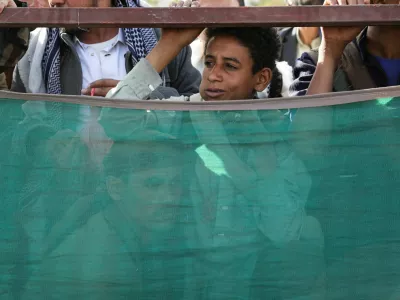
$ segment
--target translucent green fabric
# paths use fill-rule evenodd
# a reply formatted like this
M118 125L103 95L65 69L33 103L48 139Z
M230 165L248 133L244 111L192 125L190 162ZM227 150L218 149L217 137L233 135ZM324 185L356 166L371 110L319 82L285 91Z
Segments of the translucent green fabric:
M0 299L284 299L398 299L400 292L400 184L400 125L399 98L391 97L353 103L296 109L300 102L283 99L281 109L225 110L224 104L207 111L193 110L189 105L178 111L167 105L162 109L140 108L91 107L92 118L84 122L81 116L83 104L46 101L10 99L16 95L8 94L9 99L0 99L0 254ZM84 104L88 99L73 99Z

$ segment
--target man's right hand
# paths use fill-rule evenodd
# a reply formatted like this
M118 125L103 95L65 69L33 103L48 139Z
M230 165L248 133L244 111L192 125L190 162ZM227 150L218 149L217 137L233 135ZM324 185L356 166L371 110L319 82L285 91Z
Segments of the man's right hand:
M205 28L164 28L162 31L162 35L159 41L152 51L148 54L146 58L158 74L176 57L183 48L187 46L198 37ZM173 8L187 8L200 7L200 2L198 1L187 0L183 1L182 0L178 2L173 2L171 6Z
M14 1L15 0L0 0L0 13L2 13L4 9L5 8L7 7L11 7L16 8L17 6Z
M48 2L47 0L20 0L20 2L22 2L27 3L28 7L41 8L49 7ZM16 8L17 6L14 0L0 0L0 13L2 13L4 9L4 8L8 7L12 8Z
M181 47L186 47L196 39L205 28L163 28L162 31L162 36L160 41L165 41L168 43L172 43ZM185 1L182 0L178 1L173 1L170 6L172 8L193 8L200 7L200 1L185 0Z
M358 36L364 27L322 27L322 41L320 51L324 52L324 54L332 56L336 59L340 58L343 52L345 47ZM324 6L331 6L362 5L366 5L370 4L370 0L325 0Z

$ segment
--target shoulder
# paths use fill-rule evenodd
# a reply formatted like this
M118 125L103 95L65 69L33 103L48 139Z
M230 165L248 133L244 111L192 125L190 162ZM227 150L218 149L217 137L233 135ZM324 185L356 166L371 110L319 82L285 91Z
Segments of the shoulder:
M24 62L26 59L30 60L30 59L36 51L40 48L44 50L47 40L48 35L48 31L47 28L36 28L36 29L30 32L30 36L29 41L28 48L24 56L20 61Z
M283 27L285 28L281 28L278 30L278 34L282 40L283 40L293 32L294 28L295 27Z
M47 40L48 30L47 28L36 28L36 29L30 32L30 37L29 46L34 45L38 43L38 39L41 38L46 38Z

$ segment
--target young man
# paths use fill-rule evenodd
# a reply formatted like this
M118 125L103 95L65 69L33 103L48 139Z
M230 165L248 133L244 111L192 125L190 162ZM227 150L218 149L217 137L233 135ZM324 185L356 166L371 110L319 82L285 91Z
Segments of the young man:
M184 255L188 253L184 231L190 224L186 216L190 206L182 201L183 173L184 162L182 156L184 149L178 140L166 134L143 127L132 131L120 131L120 137L113 137L114 142L104 162L105 191L94 185L92 172L87 168L88 150L77 134L71 131L59 131L46 139L32 157L37 168L44 167L41 171L29 175L29 181L40 182L39 187L48 184L46 191L25 191L31 193L24 205L22 226L29 240L29 250L24 259L38 262L31 265L24 265L29 273L17 273L18 279L28 281L18 286L23 299L84 299L194 299L186 294L185 280L190 280L188 269L192 265ZM59 193L67 188L69 192Z
M142 125L150 120L162 120L158 125L161 129L178 136L187 136L186 123L191 124L199 141L194 147L200 158L192 161L194 171L190 187L190 198L193 204L198 242L196 249L203 249L196 259L197 272L204 275L199 277L199 287L204 299L248 299L252 284L254 270L258 260L267 243L284 246L300 239L308 240L308 247L320 250L322 237L317 220L306 216L304 207L307 200L309 182L307 173L288 145L278 137L272 137L270 131L282 125L273 121L280 113L267 111L262 113L248 111L240 113L230 112L224 113L190 112L190 122L184 122L180 113L170 116L161 111L147 112L144 118L131 119L132 112L105 108L101 112L100 122L108 136L116 135L123 128L136 128L138 119ZM205 66L199 94L189 97L174 97L165 100L192 101L222 101L254 98L255 93L263 90L276 79L275 62L279 53L279 38L273 28L217 28L206 30ZM147 57L141 60L129 74L106 97L132 99L150 99L149 94L162 83L156 75L184 47L193 41L204 29L165 29L159 43ZM241 138L248 137L249 132L258 137L251 140L252 144L238 143ZM271 90L270 95L280 96L280 90ZM309 277L304 276L298 280L313 282ZM276 281L282 274L272 274ZM263 277L259 276L258 282L262 287ZM261 294L268 295L268 287ZM122 122L127 125L121 127Z
M400 51L397 40L400 33L400 26L395 25L391 26L345 27L322 27L322 43L318 51L305 53L297 63L294 73L296 79L291 88L291 95L311 95L336 91L355 90L391 86L400 84ZM327 0L324 5L339 5L336 0ZM399 0L387 0L383 4L399 4ZM365 1L354 2L362 5Z

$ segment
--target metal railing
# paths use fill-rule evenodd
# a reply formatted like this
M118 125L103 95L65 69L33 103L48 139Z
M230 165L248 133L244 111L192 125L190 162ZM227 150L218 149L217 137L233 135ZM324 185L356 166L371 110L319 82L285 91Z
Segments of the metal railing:
M389 25L400 24L400 5L373 5L369 6L330 6L276 7L251 7L229 8L184 8L180 9L158 8L48 8L8 8L0 16L0 27L73 27L77 25L85 27L166 27L251 26L269 25L279 27L300 25L305 26L326 26L333 25L338 26L361 25Z

